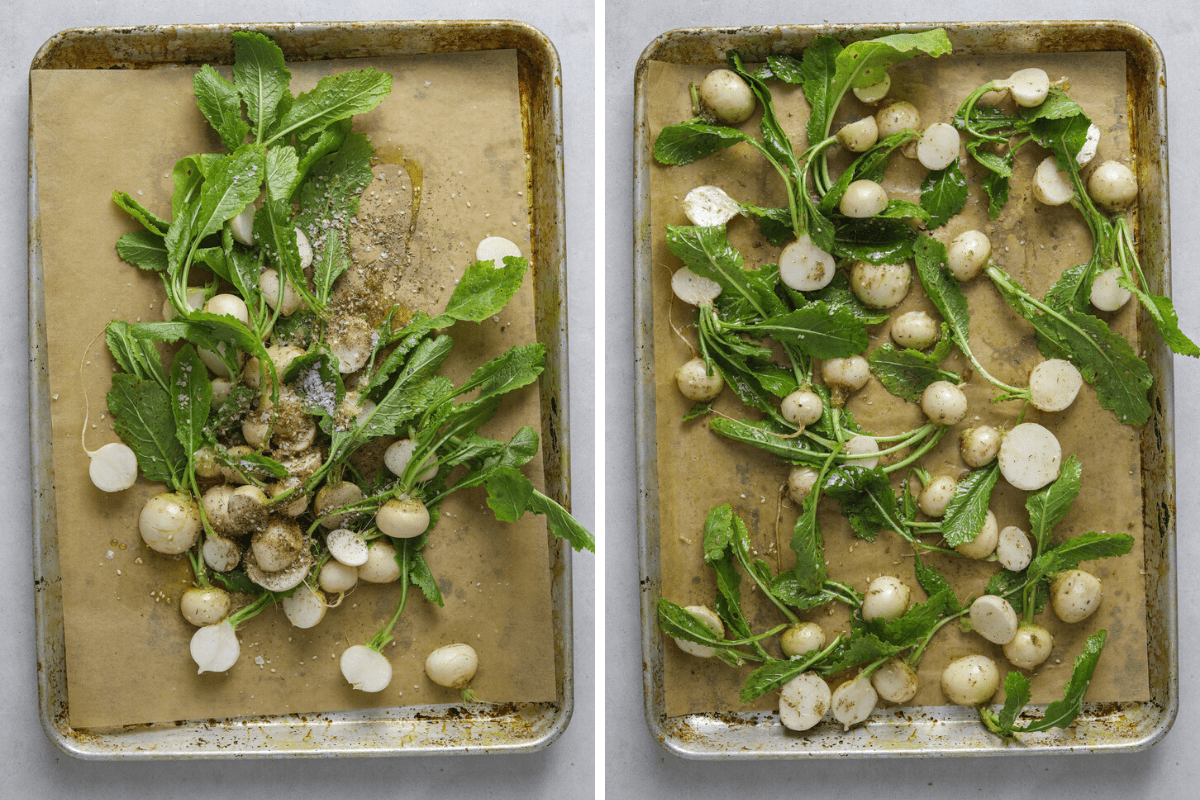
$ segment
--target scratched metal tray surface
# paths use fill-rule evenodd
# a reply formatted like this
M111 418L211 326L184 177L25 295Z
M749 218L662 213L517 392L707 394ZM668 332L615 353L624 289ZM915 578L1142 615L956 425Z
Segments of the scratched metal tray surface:
M69 722L62 599L58 556L48 368L35 152L32 134L29 145L29 236L30 404L36 639L40 717L47 735L63 752L82 759L154 759L467 754L530 752L546 747L564 731L573 710L571 566L568 547L560 540L550 541L556 699L552 702L488 705L436 704L362 711L186 721L100 731L72 728ZM481 20L178 26L72 29L48 39L34 58L30 69L138 69L230 61L230 33L249 28L272 36L292 61L450 53L502 49L516 50L526 152L529 158L537 337L547 348L547 364L540 383L546 492L569 509L568 404L561 69L555 46L539 30L518 21Z
M656 440L654 325L667 322L653 318L650 210L651 133L648 121L648 62L723 65L725 52L736 48L748 62L762 62L768 54L798 52L820 35L848 41L889 33L945 27L956 55L1001 55L1125 51L1132 149L1139 186L1137 209L1141 254L1152 290L1169 297L1171 281L1167 171L1166 82L1162 52L1145 32L1127 23L1113 21L1009 22L980 23L914 23L864 26L842 25L678 29L659 36L642 53L635 76L635 187L634 200L635 338L637 355L636 414L638 450L642 641L645 711L652 734L666 750L682 757L705 760L960 755L1018 755L1139 750L1155 743L1170 729L1178 709L1173 392L1172 356L1142 311L1138 346L1154 376L1151 401L1154 411L1141 434L1150 701L1088 704L1071 730L1022 736L1021 746L1007 746L984 729L973 709L954 706L877 709L868 722L848 732L828 722L802 735L787 735L775 712L716 712L667 717L663 671L665 638L656 624L656 604L661 594L659 538L658 447Z

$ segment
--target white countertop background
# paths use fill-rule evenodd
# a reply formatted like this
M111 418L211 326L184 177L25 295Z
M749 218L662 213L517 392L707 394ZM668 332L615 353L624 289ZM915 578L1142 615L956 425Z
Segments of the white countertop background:
M0 355L6 380L0 382L0 415L12 424L0 431L0 445L13 456L0 470L0 503L13 512L13 521L0 532L8 558L10 612L0 615L0 673L0 797L21 798L286 798L293 800L315 797L513 798L556 797L573 800L593 797L595 740L594 659L595 558L574 556L575 706L574 718L561 738L543 751L526 755L114 763L80 761L63 754L45 737L39 719L37 698L29 462L27 269L28 79L30 61L43 43L58 31L79 27L159 24L418 19L521 19L539 29L555 44L561 61L564 90L564 129L569 293L569 402L573 509L583 524L592 529L595 520L593 358L595 108L592 94L595 45L593 6L548 1L406 0L397 4L366 0L255 0L225 0L134 2L127 0L1 0L5 39L0 55L3 94L0 98L1 173L4 181L0 273L0 336L15 344Z
M902 4L853 0L824 3L766 0L742 3L698 1L683 3L610 0L606 5L604 142L605 152L606 451L605 499L608 548L605 561L606 657L605 745L607 797L615 798L891 798L954 799L967 797L1024 798L1200 798L1200 694L1193 683L1200 672L1200 592L1189 576L1200 564L1200 498L1195 487L1200 458L1186 443L1200 439L1200 417L1194 393L1200 388L1200 362L1175 357L1175 409L1177 453L1180 713L1164 741L1142 753L1043 757L957 758L712 763L682 760L661 750L644 725L640 639L635 454L632 432L634 369L632 294L633 73L641 52L659 33L683 27L843 23L926 22L1011 19L1124 19L1146 30L1164 51L1167 74L1174 299L1187 333L1200 341L1200 260L1192 255L1200 243L1200 195L1190 185L1200 172L1200 150L1188 140L1200 119L1197 106L1200 64L1196 49L1199 14L1194 3L1156 0L1078 2L927 0Z

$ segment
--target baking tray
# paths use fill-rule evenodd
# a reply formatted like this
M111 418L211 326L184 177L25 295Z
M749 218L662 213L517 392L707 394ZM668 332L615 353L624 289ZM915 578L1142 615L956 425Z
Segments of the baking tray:
M800 736L786 735L775 712L733 711L667 716L663 674L665 637L657 626L656 604L661 595L658 465L659 451L656 437L654 325L653 280L650 181L652 141L648 118L648 67L651 60L687 65L724 65L726 50L737 49L749 64L763 61L768 54L797 53L819 36L833 36L845 42L891 33L945 28L956 56L1125 51L1132 156L1140 188L1136 211L1140 256L1153 292L1169 296L1171 279L1168 205L1165 68L1159 47L1143 30L1118 21L1010 22L925 23L676 29L657 37L642 53L635 76L634 248L637 379L635 388L638 453L643 684L647 722L654 737L668 752L683 757L709 760L846 757L851 756L1017 755L1138 750L1154 744L1169 730L1178 710L1178 681L1172 356L1142 311L1138 321L1138 347L1153 373L1152 416L1140 431L1150 698L1146 702L1089 703L1070 730L1022 736L1019 744L1007 745L985 730L973 709L950 706L877 709L867 723L844 733L829 721Z
M58 555L48 367L35 148L31 130L29 144L29 269L30 409L36 640L40 716L47 735L65 753L83 759L129 759L466 754L528 752L546 747L564 731L573 710L571 561L566 543L550 538L556 700L552 702L495 704L430 704L362 711L182 721L101 731L71 728L68 719L62 595ZM557 51L544 33L518 21L476 20L81 28L64 31L49 39L35 55L30 69L134 69L231 62L230 35L237 30L256 30L269 35L292 61L451 53L503 49L516 50L532 229L531 240L537 338L547 347L546 368L540 380L541 434L546 493L569 509L569 442L561 72Z

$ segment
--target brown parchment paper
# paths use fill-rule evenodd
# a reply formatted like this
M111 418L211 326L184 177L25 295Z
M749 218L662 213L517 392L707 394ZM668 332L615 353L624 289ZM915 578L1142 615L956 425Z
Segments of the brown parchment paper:
M112 245L121 234L137 228L110 200L114 189L126 191L159 215L170 218L171 169L178 157L222 148L193 101L191 68L162 67L145 70L44 70L30 73L47 309L55 475L64 607L70 723L80 729L177 720L326 711L458 701L457 692L436 686L423 675L424 656L438 646L461 640L476 647L482 664L472 685L481 699L496 702L551 701L556 697L548 551L544 520L530 515L515 525L495 523L481 490L465 490L444 502L441 521L424 552L445 598L444 609L428 603L414 588L386 653L395 668L390 687L377 695L355 692L341 676L337 659L347 646L366 642L395 611L398 587L361 584L313 630L294 629L276 607L267 610L240 629L241 659L225 674L197 674L187 648L193 629L178 613L178 597L191 584L187 559L153 553L141 542L136 521L143 503L162 488L142 481L126 492L108 496L91 486L79 438L85 415L84 389L92 402L85 440L90 450L117 439L103 403L114 367L99 334L110 319L157 320L164 297L160 280L119 260ZM380 107L354 122L372 140L378 163L351 236L357 279L399 264L380 288L414 310L438 313L484 236L505 235L530 257L527 173L515 51L486 52L291 64L293 93L308 90L325 74L371 66L394 75L393 89ZM477 366L512 346L535 339L532 282L530 277L504 313L479 325L459 324L451 330L457 349L442 371L459 383ZM540 429L536 387L514 393L484 433L505 440L523 424ZM414 188L421 190L421 205L410 247L405 248ZM539 456L525 471L540 487L543 467Z
M764 206L787 205L781 178L750 145L738 145L687 166L651 166L651 224L653 235L657 427L659 458L661 579L663 596L681 604L712 604L716 583L703 562L703 521L711 507L728 501L749 525L755 550L777 570L795 564L788 543L798 510L782 491L790 468L768 454L710 433L704 420L679 422L690 404L675 387L674 369L693 355L688 345L671 327L691 324L694 312L672 297L669 277L682 263L666 250L665 225L687 223L682 199L695 185L717 184L738 200ZM1057 434L1065 455L1074 453L1082 463L1082 492L1055 533L1056 540L1090 531L1127 532L1136 539L1132 554L1082 565L1103 580L1104 600L1096 614L1076 626L1060 623L1049 608L1035 619L1056 638L1051 658L1031 674L1035 703L1058 699L1085 637L1104 627L1109 637L1088 695L1092 701L1144 700L1149 698L1142 547L1141 469L1137 432L1098 406L1094 389L1086 385L1073 405L1058 415L1029 410L1023 420L1043 423ZM1103 131L1096 163L1112 158L1130 162L1124 52L1062 55L919 58L892 67L890 99L909 100L920 110L923 125L950 120L964 97L976 87L1026 66L1042 66L1053 80L1066 76L1070 94ZM1032 200L1031 173L1045 153L1032 144L1019 152L1010 200L997 221L989 221L978 169L965 156L960 160L972 191L965 210L933 234L945 243L972 227L989 234L994 262L1040 297L1064 269L1089 259L1091 240L1082 216L1068 206L1051 209ZM972 349L993 374L1012 385L1026 386L1031 368L1041 360L1031 327L1009 310L985 276L963 285L972 313ZM879 574L897 575L912 588L914 603L926 599L913 574L911 548L898 536L884 531L873 544L854 538L834 501L823 499L818 510L831 578L852 584L860 593ZM665 714L776 708L776 692L742 705L737 693L752 668L734 670L714 659L696 659L669 643L665 650ZM960 430L980 423L1013 427L1020 403L991 404L994 389L977 375L965 384L970 411L921 462L932 475L964 476L968 470L957 452ZM911 705L945 705L938 680L948 662L972 652L991 656L1005 673L1011 668L999 647L952 624L942 628L919 665L920 690ZM651 141L664 126L692 117L687 86L718 65L695 66L653 62L649 65L648 118ZM875 433L898 433L924 423L920 408L893 397L873 379L848 404L858 422ZM950 579L960 600L980 595L998 564L934 555L924 558ZM808 108L799 87L770 83L779 119L799 152L804 148ZM751 268L777 262L779 252L757 232L757 223L738 217L729 223L729 238ZM884 183L890 196L917 202L925 169L894 153ZM1025 495L999 480L991 504L1000 526L1029 527ZM744 605L754 630L763 631L785 620L743 581ZM844 605L800 615L823 626L829 641L850 624ZM939 319L914 272L913 289L893 314L922 309ZM832 128L875 112L848 93ZM741 419L759 417L726 390L716 403L717 412ZM1129 305L1108 321L1125 336L1135 335L1133 311ZM889 321L873 328L870 350L889 339ZM957 350L948 367L961 372L968 366ZM835 176L848 160L842 155L830 158ZM758 112L742 128L758 136Z

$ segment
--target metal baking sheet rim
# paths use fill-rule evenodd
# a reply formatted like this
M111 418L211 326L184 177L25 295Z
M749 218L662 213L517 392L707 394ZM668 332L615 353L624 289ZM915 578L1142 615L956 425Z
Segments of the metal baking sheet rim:
M31 126L29 140L29 266L30 408L36 644L40 718L47 736L65 754L88 760L500 754L538 751L562 735L573 712L572 598L570 550L560 539L550 542L557 698L553 702L482 705L440 704L360 711L186 721L103 730L74 729L69 725L51 438L49 383L35 148ZM536 28L517 20L207 25L72 29L56 34L41 47L30 68L135 68L212 60L215 42L227 42L234 30L251 29L270 34L291 57L327 58L457 52L487 49L517 49L527 153L531 156L530 186L535 219L533 246L537 336L547 347L547 366L540 383L546 492L570 509L567 344L561 76L560 60L552 42Z
M1138 323L1140 345L1155 378L1152 399L1155 413L1141 430L1151 701L1088 704L1072 729L1024 736L1019 744L1007 745L984 729L973 710L951 706L878 710L866 724L843 734L832 722L801 735L784 731L775 712L715 712L666 717L663 677L663 634L657 629L655 606L661 593L659 536L649 176L651 145L647 113L647 74L649 60L721 64L727 49L739 49L752 63L776 52L793 52L822 34L849 40L871 34L945 28L958 54L1127 50L1130 87L1131 142L1139 184L1138 231L1150 263L1161 267L1148 277L1154 291L1169 297L1171 276L1167 182L1166 79L1161 49L1146 32L1128 23L1116 21L925 23L680 29L660 35L643 50L635 74L634 251L635 385L641 602L644 700L647 725L662 748L677 756L699 760L1052 754L1141 750L1158 742L1174 723L1179 703L1175 535L1173 356L1157 337L1143 310Z

